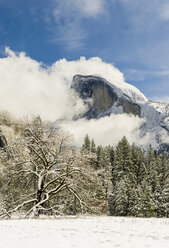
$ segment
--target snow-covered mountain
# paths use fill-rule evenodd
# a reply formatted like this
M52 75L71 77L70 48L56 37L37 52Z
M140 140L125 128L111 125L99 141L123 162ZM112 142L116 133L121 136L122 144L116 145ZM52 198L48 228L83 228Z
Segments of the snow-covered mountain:
M122 114L126 113L132 115L136 115L145 120L141 128L140 133L141 138L145 138L151 137L151 143L156 150L157 148L160 152L163 150L169 151L169 104L149 101L137 88L129 84L125 83L111 83L103 78L91 75L87 76L79 75L74 75L72 82L71 87L85 103L88 107L87 112L79 117L84 117L88 119L97 118L97 119L111 114Z

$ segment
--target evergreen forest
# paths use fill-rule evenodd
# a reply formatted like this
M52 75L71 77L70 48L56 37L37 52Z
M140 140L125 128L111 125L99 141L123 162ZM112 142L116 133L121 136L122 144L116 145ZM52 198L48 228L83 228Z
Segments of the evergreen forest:
M116 147L110 146L96 146L95 141L86 134L84 141L81 147L75 146L71 135L59 129L54 129L52 124L43 122L39 116L35 116L31 121L20 121L2 129L2 134L8 133L4 137L5 142L0 149L0 218L10 218L15 214L26 217L37 217L40 215L50 215L54 216L63 215L99 215L122 216L149 217L169 217L169 157L167 153L158 154L150 145L145 151L133 144L129 144L128 140L124 136L119 142Z

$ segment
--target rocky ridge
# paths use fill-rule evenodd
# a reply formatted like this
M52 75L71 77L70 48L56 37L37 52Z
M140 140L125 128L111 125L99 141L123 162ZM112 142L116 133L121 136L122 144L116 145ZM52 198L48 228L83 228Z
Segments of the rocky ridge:
M141 139L147 135L151 136L151 143L155 149L162 151L164 150L169 151L169 104L149 101L138 89L131 85L124 83L122 86L117 84L112 84L103 78L96 76L90 75L86 76L80 75L74 75L72 82L71 87L84 102L87 105L88 109L86 113L77 118L85 118L90 119L95 118L100 118L114 114L128 114L138 116L144 119L144 123L141 128L140 133Z

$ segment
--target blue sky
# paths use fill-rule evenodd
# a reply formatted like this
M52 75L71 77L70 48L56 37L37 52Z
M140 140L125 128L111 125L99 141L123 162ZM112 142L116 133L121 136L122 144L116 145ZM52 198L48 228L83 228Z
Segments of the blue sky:
M103 61L114 64L118 69L124 73L127 82L131 83L137 87L148 97L152 99L161 99L169 102L169 0L23 0L0 0L0 56L4 57L4 49L6 46L15 51L23 51L32 58L45 64L50 65L57 60L64 58L68 60L75 60L82 56L89 58L95 56L100 57Z

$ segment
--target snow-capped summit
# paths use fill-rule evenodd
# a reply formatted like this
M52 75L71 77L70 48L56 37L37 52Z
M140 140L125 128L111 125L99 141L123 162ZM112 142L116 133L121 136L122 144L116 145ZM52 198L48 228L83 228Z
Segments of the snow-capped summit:
M91 75L87 76L79 75L74 75L72 82L71 87L85 103L88 107L88 111L80 117L84 117L88 119L96 118L100 118L112 114L130 114L138 116L144 119L144 123L141 128L140 133L141 138L151 137L151 143L155 149L161 150L165 150L169 151L169 104L154 102L150 101L135 87L127 83L121 83L109 82L103 78Z
M72 86L74 88L78 85L79 88L79 84L84 85L95 84L99 82L100 81L105 85L110 86L115 93L116 93L118 97L121 97L132 100L134 102L145 102L149 100L134 86L125 82L114 81L108 81L105 79L101 77L90 75L88 76L76 75L73 77Z

